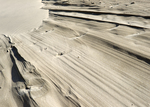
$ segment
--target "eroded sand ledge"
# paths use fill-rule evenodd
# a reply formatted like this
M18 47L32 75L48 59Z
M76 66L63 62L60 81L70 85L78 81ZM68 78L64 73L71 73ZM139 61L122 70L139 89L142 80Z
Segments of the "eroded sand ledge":
M38 29L31 32L13 36L9 38L4 35L0 35L0 97L0 105L3 107L30 107L34 106L47 107L150 107L150 45L150 31L150 20L148 12L150 12L148 8L149 4L149 0L141 1L143 0L126 1L118 2L114 0L101 1L93 0L90 1L86 0L58 0L60 1L52 0L42 2L46 5L42 8L49 10L50 17L42 22L44 23Z

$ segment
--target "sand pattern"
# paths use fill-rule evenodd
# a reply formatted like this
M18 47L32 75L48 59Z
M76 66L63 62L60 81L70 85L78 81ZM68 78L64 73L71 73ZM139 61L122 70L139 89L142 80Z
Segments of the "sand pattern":
M150 107L150 38L150 15L149 0L124 0L120 1L114 0L43 0L44 5L43 9L49 10L49 18L45 19L40 27L29 32L11 36L0 35L0 97L0 105L3 107L12 107L10 106L19 107Z

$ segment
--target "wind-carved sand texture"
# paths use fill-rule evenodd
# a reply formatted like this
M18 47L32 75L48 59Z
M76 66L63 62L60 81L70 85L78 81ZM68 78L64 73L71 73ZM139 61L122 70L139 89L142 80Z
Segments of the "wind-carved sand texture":
M149 0L70 0L43 0L44 5L43 9L49 10L49 18L43 20L42 24L39 28L27 33L24 33L12 36L0 35L0 97L0 107L150 107L150 30L150 17Z

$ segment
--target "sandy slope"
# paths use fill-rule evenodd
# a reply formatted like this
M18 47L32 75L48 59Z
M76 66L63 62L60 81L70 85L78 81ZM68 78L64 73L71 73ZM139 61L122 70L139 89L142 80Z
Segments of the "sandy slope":
M43 5L42 6L41 0L9 0L3 1L5 0L0 0L0 30L0 34L11 35L26 32L31 30L32 29L36 28L41 25L43 19L47 17L48 16L47 11L40 9Z
M45 19L39 28L30 32L11 36L9 38L4 35L0 35L0 57L0 96L0 103L2 107L39 107L37 106L44 107L150 107L150 45L150 33L149 31L150 23L148 11L149 1L135 0L134 1L128 0L123 0L119 2L116 0L101 0L100 2L97 0L48 0L42 2L46 5L42 8L49 10L49 18Z

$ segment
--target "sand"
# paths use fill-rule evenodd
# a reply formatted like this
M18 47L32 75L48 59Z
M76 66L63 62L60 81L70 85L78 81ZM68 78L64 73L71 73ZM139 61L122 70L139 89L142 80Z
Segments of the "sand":
M1 3L0 10L0 26L1 24L0 30L0 34L11 35L17 34L29 31L32 29L39 27L42 23L42 21L43 19L48 17L48 12L41 9L40 8L44 5L41 2L41 0L11 0L3 1L5 0L0 0L0 5Z
M36 13L40 7L40 4L36 4L37 6L33 12L26 12L34 17L26 18L27 14L16 24L21 24L22 28L18 27L11 28L10 26L16 26L12 23L8 23L4 25L7 27L1 26L0 29L6 29L10 27L10 31L6 31L6 34L0 34L0 107L150 107L150 45L150 36L149 0L124 0L120 1L114 0L49 0L43 0L44 6L41 8L50 15L46 18L42 18L44 13ZM29 24L23 22L25 19L32 23ZM24 27L29 25L28 30ZM42 25L37 25L41 22L42 20ZM20 29L18 33L15 29ZM20 9L20 7L16 7L16 9ZM8 15L8 19L12 19ZM33 16L38 15L37 18ZM29 5L29 11L31 8ZM33 22L39 22L36 24ZM8 11L3 8L6 12ZM27 0L26 2L30 4Z

